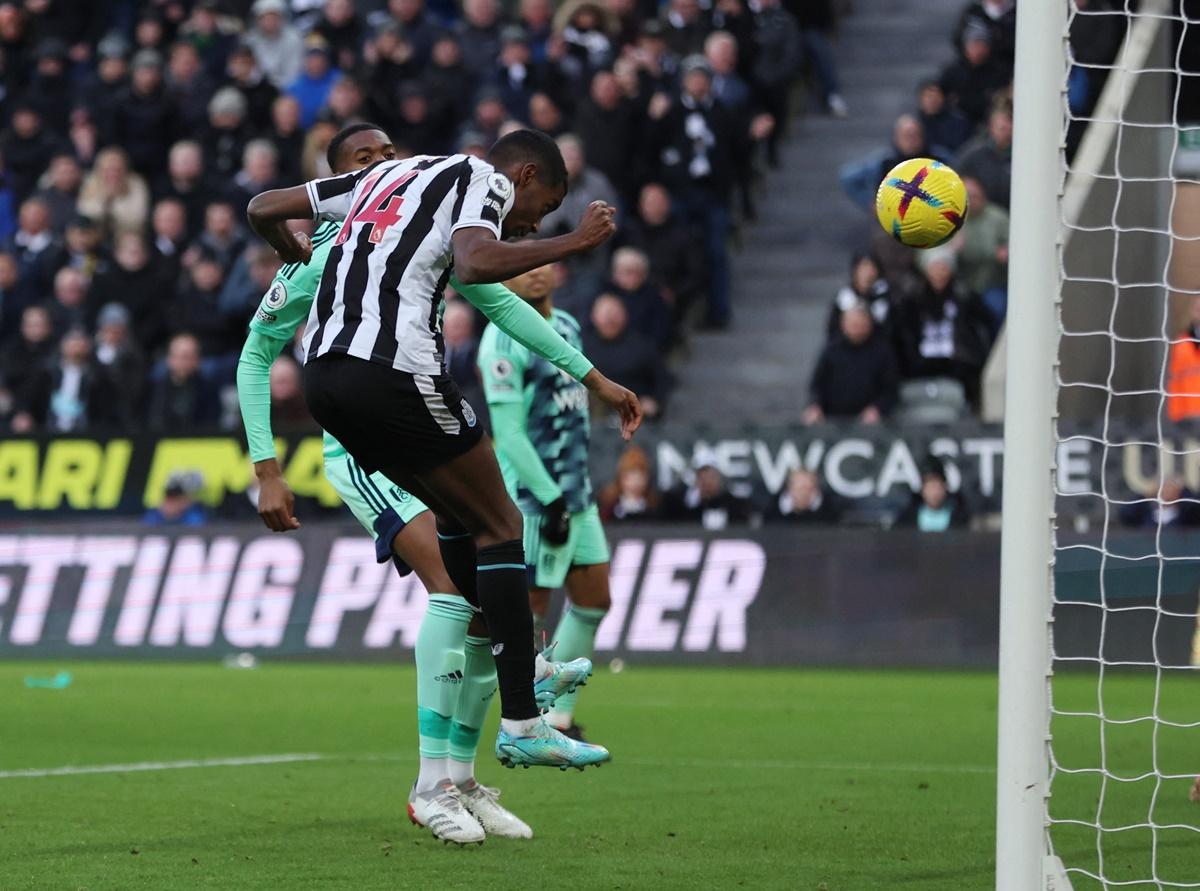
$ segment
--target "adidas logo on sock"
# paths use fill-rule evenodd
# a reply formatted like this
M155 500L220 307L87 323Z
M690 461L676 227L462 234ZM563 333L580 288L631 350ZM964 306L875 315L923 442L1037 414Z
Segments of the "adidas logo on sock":
M445 682L455 684L461 683L464 677L462 671L456 670L446 674L435 676L434 680L440 682Z

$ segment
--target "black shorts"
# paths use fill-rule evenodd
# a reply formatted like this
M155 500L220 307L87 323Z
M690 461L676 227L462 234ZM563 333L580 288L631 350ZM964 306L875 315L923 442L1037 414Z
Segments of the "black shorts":
M424 472L450 461L472 448L483 437L476 415L449 374L423 375L395 370L384 365L341 354L327 354L309 361L304 368L304 386L308 409L320 426L333 435L368 473L379 471L400 482L405 474Z

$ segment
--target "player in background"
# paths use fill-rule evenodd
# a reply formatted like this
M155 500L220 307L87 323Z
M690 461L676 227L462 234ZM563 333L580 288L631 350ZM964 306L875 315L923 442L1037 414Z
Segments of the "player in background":
M533 130L518 130L499 139L483 161L467 155L381 160L363 170L257 195L246 209L250 226L288 262L308 261L311 246L287 226L289 219L320 218L344 220L330 253L305 333L305 394L312 416L341 442L365 471L380 471L431 506L437 516L444 565L459 590L485 614L496 664L502 717L494 751L503 764L580 767L609 760L607 749L567 738L541 718L535 693L535 653L519 512L508 495L490 443L483 438L475 414L445 370L439 317L445 284L499 282L538 266L591 250L612 236L614 208L593 201L574 233L516 244L505 240L535 232L543 217L561 204L567 188L566 166L554 140ZM640 425L643 415L635 394L606 378L528 305L506 291L504 299L467 298L496 324L577 379L620 414L626 440Z
M409 806L409 817L441 838L462 843L481 841L485 833L505 837L531 838L530 827L497 803L498 791L479 784L474 776L475 758L483 722L496 688L496 672L485 623L453 585L441 560L434 518L425 505L379 473L367 474L331 435L323 434L325 475L361 524L375 538L378 561L392 559L402 576L414 571L431 596L416 642L420 771ZM250 330L239 361L237 379L240 406L259 485L259 511L268 527L280 532L300 526L293 514L294 498L277 461L270 420L270 367L307 319L329 251L341 225L323 221L312 234L312 257L307 264L291 263L280 270L250 322ZM353 171L396 155L390 139L373 124L355 124L339 132L330 143L327 159L335 173ZM581 676L582 666L540 666L539 688L543 701Z
M551 591L566 584L570 605L555 629L554 642L545 654L556 659L592 658L597 628L610 607L608 545L593 496L588 467L590 428L587 389L492 324L482 335L478 363L492 420L493 435L503 476L524 518L524 547L531 578L530 596L537 637L546 620ZM569 344L581 348L580 325L571 315L551 304L557 268L547 264L504 283L539 312ZM582 739L581 729L572 719L578 692L560 696L547 717L550 724L573 738Z

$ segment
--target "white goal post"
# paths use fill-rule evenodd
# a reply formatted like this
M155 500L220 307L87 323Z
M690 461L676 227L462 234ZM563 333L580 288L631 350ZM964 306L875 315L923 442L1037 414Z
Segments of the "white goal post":
M1192 490L1200 488L1200 437L1168 421L1169 349L1180 341L1180 309L1200 294L1200 124L1183 116L1180 85L1193 91L1187 115L1196 119L1196 87L1184 84L1200 72L1184 55L1200 48L1200 1L1187 0L1022 0L1017 18L1008 311L1003 360L1004 451L995 888L999 891L1200 888L1200 803L1188 804L1187 789L1200 769L1200 688L1194 692L1200 647L1185 660L1160 648L1166 628L1196 627L1194 580L1187 600L1168 578L1182 567L1200 567L1200 535L1168 541L1169 518L1197 496L1167 494L1168 478L1192 467ZM1068 34L1078 16L1119 18L1120 48L1111 64L1073 62ZM1094 454L1099 481L1074 489L1059 477L1056 459L1073 443ZM1085 111L1073 110L1068 94L1072 64L1105 85ZM1070 594L1056 588L1055 563L1081 555L1094 567L1072 578ZM1125 507L1143 507L1150 520L1140 536L1118 529ZM1057 516L1069 502L1072 522L1059 527ZM1077 136L1087 128L1068 162L1069 134ZM1095 619L1089 638L1078 629Z
M1020 3L1017 19L1011 208L1009 251L1009 300L1006 324L1005 455L1003 470L996 872L996 891L1030 891L1044 888L1043 863L1049 852L1046 835L1046 800L1049 790L1049 699L1052 544L1054 428L1056 383L1059 198L1061 190L1062 88L1065 83L1065 4L1057 0Z

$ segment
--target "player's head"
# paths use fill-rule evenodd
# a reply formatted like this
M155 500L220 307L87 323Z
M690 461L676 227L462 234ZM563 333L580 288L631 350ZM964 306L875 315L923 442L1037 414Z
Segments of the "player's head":
M547 264L540 267L532 269L504 283L507 287L527 302L534 303L540 302L551 295L556 284L557 272L555 264Z
M557 208L565 197L567 189L567 172L560 149L553 139L539 131L524 129L512 132L498 140L489 151L486 160L511 180L515 188L514 203L503 224L502 234L504 238L520 237L536 231L544 216Z
M381 160L390 160L396 156L395 148L387 134L377 124L362 122L349 125L338 132L329 143L327 150L327 160L333 173L339 174L361 169Z

